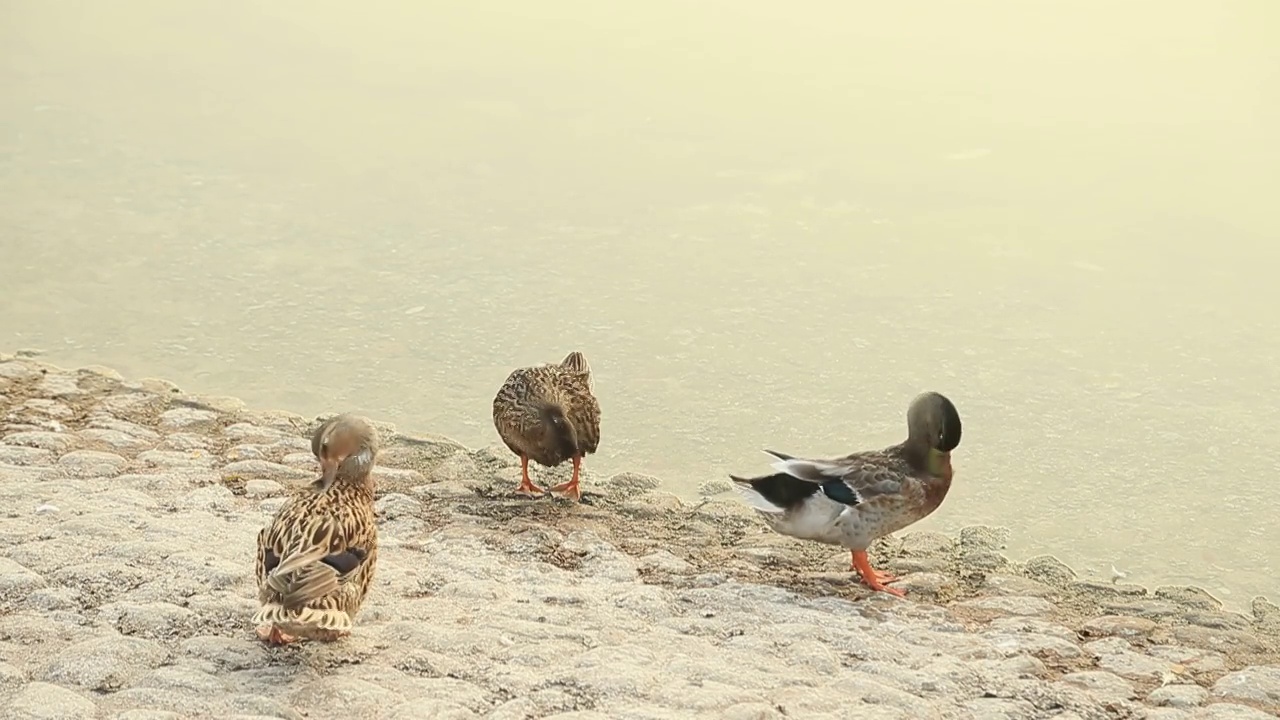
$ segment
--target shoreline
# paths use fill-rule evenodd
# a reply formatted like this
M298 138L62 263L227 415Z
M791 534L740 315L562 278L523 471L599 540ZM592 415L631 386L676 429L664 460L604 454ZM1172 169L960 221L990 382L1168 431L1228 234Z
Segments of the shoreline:
M310 478L314 465L305 435L320 421L281 411L254 411L234 397L187 395L165 380L130 381L104 367L64 370L27 356L0 353L0 495L7 519L0 533L0 717L277 717L713 717L1252 718L1280 713L1280 607L1259 596L1242 612L1231 612L1204 590L1189 586L1155 587L1086 581L1048 554L1015 563L1000 553L1007 530L971 525L952 535L907 530L869 550L876 566L902 574L907 602L864 589L848 571L846 551L775 535L734 495L711 494L687 503L644 474L624 472L605 478L583 466L584 505L515 496L519 462L499 444L473 450L442 436L403 434L375 420L384 442L377 469L381 547L378 578L351 637L338 643L265 650L252 638L253 542L289 484ZM539 483L568 479L568 469L535 468Z

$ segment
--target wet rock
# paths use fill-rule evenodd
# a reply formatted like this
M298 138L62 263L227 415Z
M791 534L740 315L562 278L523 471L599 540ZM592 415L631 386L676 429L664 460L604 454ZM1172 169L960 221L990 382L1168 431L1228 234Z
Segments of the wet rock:
M1280 630L1280 607L1263 597L1259 596L1254 598L1251 602L1251 611L1255 621L1263 627L1275 631Z
M1055 557L1048 555L1041 555L1029 559L1024 565L1024 571L1030 578L1052 586L1063 587L1076 579L1076 573L1070 568Z
M637 559L637 566L640 570L670 573L686 573L693 569L692 565L665 550L660 550Z
M4 443L10 445L21 446L44 449L56 453L68 452L75 443L75 437L65 433L42 431L27 431L11 433L2 438Z
M146 467L160 468L204 469L213 467L216 463L216 458L208 453L199 453L165 450L149 450L139 454L136 459Z
M1085 689L1094 697L1105 703L1116 703L1134 698L1135 692L1132 683L1110 672L1102 671L1085 671L1065 674L1062 678L1063 682Z
M1212 629L1224 629L1247 630L1252 626L1249 619L1242 615L1236 613L1192 610L1183 615L1183 619L1190 624Z
M126 686L138 677L168 660L169 654L163 646L153 641L112 635L79 642L63 650L55 656L43 674L44 679L51 682L105 692L116 690Z
M72 720L97 717L97 709L93 702L66 688L43 682L31 682L9 702L4 717L8 720Z
M901 589L913 596L938 596L956 588L957 584L953 578L945 574L932 572L917 572L901 576L893 585L896 588Z
M960 602L957 606L987 610L1013 615L1044 615L1053 612L1055 608L1053 604L1039 597L1016 596L998 596L981 598Z
M1201 706L1208 697L1208 691L1198 685L1178 684L1172 684L1156 688L1147 696L1146 701L1149 705L1158 706L1164 706L1176 708L1191 708Z
M59 460L59 464L67 473L70 477L81 478L100 478L113 477L120 474L127 466L129 461L114 453L90 450L76 450L63 455Z
M49 398L75 398L85 394L78 385L77 379L73 376L61 373L48 373L41 381L36 390L42 395Z
M246 478L257 478L274 480L280 482L289 482L308 481L314 479L314 473L301 470L281 464L259 460L243 460L229 464L223 468L224 476L238 476Z
M41 415L62 420L69 420L76 415L75 411L64 403L46 398L34 398L26 401L22 407L36 415Z
M1084 647L1086 651L1097 657L1099 667L1130 680L1160 680L1173 669L1172 663L1135 652L1125 640L1114 637L1087 643Z
M416 517L422 513L422 503L411 497L398 493L387 493L375 502L375 510L380 517L389 520L404 517Z
M209 510L221 512L227 512L234 508L234 494L227 488L221 485L211 485L204 487L198 488L188 493L177 501L177 506L187 510Z
M118 430L95 428L89 428L78 432L82 441L90 446L94 445L124 452L137 452L151 447L150 443L146 441L127 434Z
M1084 623L1080 629L1084 635L1094 637L1111 637L1134 638L1148 636L1157 624L1150 619L1125 616L1109 615L1095 618Z
M1272 712L1280 713L1280 666L1254 666L1224 675L1213 685L1212 694L1216 699L1253 704Z
M628 498L656 490L661 486L661 482L658 478L633 472L622 472L609 477L604 484L612 496L619 498Z
M26 680L25 675L21 670L5 662L0 661L0 696L4 696L9 694L21 686Z
M1072 582L1067 587L1078 592L1093 596L1137 597L1146 596L1147 589L1139 585L1116 583L1101 582L1089 580Z
M131 391L128 391L108 396L99 401L96 411L120 418L134 417L161 406L164 401L154 393Z
M731 481L723 479L715 479L702 482L698 488L698 494L703 497L710 497L731 492L734 490L734 485Z
M270 457L264 446L252 444L240 444L229 449L225 452L224 457L228 462L232 462L244 460L266 460ZM286 457L282 462L287 465L292 465Z
M932 558L949 555L953 552L955 545L955 540L942 533L927 531L912 531L904 534L900 539L900 552L906 555L914 557L927 557Z
M1171 602L1152 599L1117 599L1113 601L1104 600L1101 604L1102 608L1109 613L1114 615L1135 616L1159 620L1179 616L1184 612L1183 608Z
M322 679L302 686L293 693L290 704L300 708L307 708L322 712L326 716L356 717L373 716L379 709L396 705L397 698L395 694L373 683L351 677L335 677Z
M1155 589L1154 596L1158 599L1168 600L1183 606L1203 610L1216 611L1221 610L1223 603L1201 588L1190 586L1162 586Z
M100 610L100 617L123 635L151 638L167 638L177 636L187 631L195 625L195 614L189 610L170 603L160 602L143 604L123 602L103 606Z
M1077 642L1078 636L1076 632L1060 624L1048 621L1038 617L1020 616L1010 616L996 619L988 623L988 628L993 631L1016 633L1033 633L1058 637L1073 643Z
M974 720L1033 720L1039 716L1034 706L1029 701L1018 699L994 698L976 698L964 702L962 706L967 713L964 717Z
M374 480L382 487L409 488L427 483L427 479L419 471L408 469L378 467L374 473ZM314 464L314 458L308 458Z
M1196 710L1191 716L1192 720L1274 720L1276 716L1271 713L1262 711L1248 706L1231 703L1214 703ZM1148 715L1148 720L1153 716Z
M177 451L196 454L207 453L210 443L205 437L197 434L185 432L175 432L162 440L156 449Z
M163 433L188 432L208 433L216 428L219 416L217 412L184 407L179 407L163 412L160 417L159 428Z
M31 593L45 586L45 581L39 574L18 563L0 556L0 607L17 602L25 598Z
M117 431L138 439L154 442L160 440L160 435L151 429L130 421L109 415L96 413L89 418L89 428Z
M1232 650L1257 653L1266 651L1269 646L1254 633L1230 629L1216 629L1197 626L1181 626L1171 628L1167 632L1178 644L1220 652Z
M0 363L0 377L12 381L27 381L39 377L40 373L38 368L27 362L19 361L9 360Z
M0 464L4 464L20 466L45 465L52 464L54 454L49 450L38 448L5 444L0 444Z
M1080 648L1072 642L1056 636L1033 633L1008 633L994 632L981 635L995 651L1008 655L1023 653L1043 657L1049 656L1066 659L1079 657L1083 654Z
M637 496L632 500L621 503L620 510L625 513L636 517L653 517L681 511L685 508L679 497L673 494L664 492L649 492Z
M285 492L285 488L280 483L273 480L255 478L246 482L245 487L245 493L248 497L255 498L268 497L280 495Z
M1043 597L1051 595L1054 589L1042 582L1019 576L994 574L986 577L984 581L984 588L995 594L1010 596Z

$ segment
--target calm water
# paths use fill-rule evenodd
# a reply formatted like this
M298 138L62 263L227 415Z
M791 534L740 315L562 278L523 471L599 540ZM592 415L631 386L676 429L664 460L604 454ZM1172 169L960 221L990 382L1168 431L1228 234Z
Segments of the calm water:
M652 472L690 496L704 480L766 469L762 447L825 456L900 440L907 401L924 388L946 392L962 410L966 435L956 455L957 485L929 529L988 522L1014 528L1013 555L1049 552L1105 579L1113 563L1139 583L1201 583L1234 604L1260 592L1280 597L1278 326L1274 269L1280 257L1280 5L1258 2L1035 3L982 1L896 8L873 2L645 2L409 2L66 2L0 2L0 348L41 347L57 365L108 364L132 376L165 376L190 391L240 395L252 404L309 413L348 408L480 446L494 441L490 399L511 368L584 350L594 365L606 423L594 470Z

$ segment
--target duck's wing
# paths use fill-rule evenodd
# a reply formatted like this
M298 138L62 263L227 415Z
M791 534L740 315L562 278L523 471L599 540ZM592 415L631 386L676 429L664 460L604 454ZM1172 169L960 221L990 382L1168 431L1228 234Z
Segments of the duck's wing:
M314 515L306 518L292 517L292 522L276 524L263 549L263 563L266 586L278 596L280 604L288 608L302 607L334 592L369 558L370 548L359 541L364 534L357 528L343 527L349 524L327 515Z
M877 498L900 497L907 493L912 478L890 466L887 456L880 452L858 453L835 459L806 459L767 450L764 451L778 459L771 466L778 472L799 480L818 485L825 496L832 500L848 506L856 506Z

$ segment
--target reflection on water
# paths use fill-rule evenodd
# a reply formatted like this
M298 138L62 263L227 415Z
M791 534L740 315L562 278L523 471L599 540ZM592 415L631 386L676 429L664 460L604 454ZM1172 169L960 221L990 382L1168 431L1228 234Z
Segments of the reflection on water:
M584 350L592 361L605 414L603 447L588 469L651 471L691 495L703 480L764 469L763 447L818 456L889 444L902 436L907 401L924 388L948 393L966 420L954 492L927 527L949 529L980 521L1014 527L1014 554L1049 552L1105 576L1113 562L1139 583L1198 582L1236 603L1257 592L1278 596L1277 394L1275 292L1280 105L1274 3L1075 3L1049 15L1042 5L986 0L922 11L867 2L763 3L481 3L125 2L64 8L43 2L6 2L0 10L0 264L5 282L0 347L45 347L56 364L107 363L132 376L166 376L191 391L237 394L255 405L311 412L350 408L478 445L495 442L489 402L510 368Z

